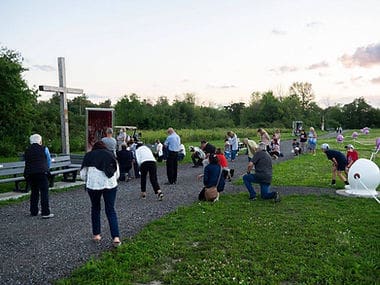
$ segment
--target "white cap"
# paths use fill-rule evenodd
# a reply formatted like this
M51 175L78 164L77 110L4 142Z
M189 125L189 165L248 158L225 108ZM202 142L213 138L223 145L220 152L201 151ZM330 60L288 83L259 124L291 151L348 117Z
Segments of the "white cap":
M354 149L354 146L351 144L349 144L344 147L347 148Z
M329 149L329 145L327 143L323 143L321 146L322 151L323 150L325 150Z

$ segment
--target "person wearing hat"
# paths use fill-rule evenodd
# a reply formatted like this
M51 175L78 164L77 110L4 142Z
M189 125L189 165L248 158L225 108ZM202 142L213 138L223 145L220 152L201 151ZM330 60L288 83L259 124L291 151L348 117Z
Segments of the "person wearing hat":
M359 156L357 151L355 150L353 145L351 144L349 144L344 147L348 150L347 151L346 155L347 161L346 173L348 173L349 169L356 160L358 160Z
M328 144L327 143L323 143L321 147L322 151L326 154L327 158L332 161L333 165L332 166L332 178L331 185L334 186L336 185L336 178L337 174L338 176L345 184L345 185L349 185L347 178L342 174L345 172L347 164L347 160L345 155L339 151L331 149L330 149Z
M201 148L195 146L190 146L189 149L192 154L191 153L191 158L193 163L193 167L195 168L203 165L202 162L206 157L206 155Z

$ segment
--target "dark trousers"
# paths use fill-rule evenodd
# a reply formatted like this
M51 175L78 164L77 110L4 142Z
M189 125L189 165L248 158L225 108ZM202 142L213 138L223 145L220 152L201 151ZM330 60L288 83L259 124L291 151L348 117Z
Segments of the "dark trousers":
M155 193L157 194L157 191L160 190L160 186L159 186L157 178L157 167L156 162L152 161L147 161L142 163L140 167L141 177L141 192L146 192L146 180L148 172L149 174L149 179Z
M138 178L140 178L140 174L139 171L140 173L139 167L136 161L135 163L134 161L133 165L135 176L133 177Z
M40 194L41 196L41 215L45 216L50 214L49 201L49 185L48 178L46 174L40 173L42 174L32 174L28 177L27 181L31 188L30 203L30 212L32 216L37 216L39 211L38 206Z
M105 210L109 225L112 238L118 237L120 236L119 231L117 215L115 209L115 203L116 197L117 187L112 189L96 190L87 189L91 202L91 211L92 229L93 235L97 235L101 233L101 223L100 219L101 203L101 197L103 196L105 206Z
M168 182L171 184L173 184L177 182L177 177L178 159L178 152L169 151L166 163L167 172Z
M202 161L204 160L200 158L197 154L193 154L191 157L192 161L195 167L196 166L202 166Z

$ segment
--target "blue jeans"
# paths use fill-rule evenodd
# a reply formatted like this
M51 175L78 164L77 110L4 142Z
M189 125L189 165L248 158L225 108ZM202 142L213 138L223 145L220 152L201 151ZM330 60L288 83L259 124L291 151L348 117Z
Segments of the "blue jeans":
M235 160L236 159L236 155L238 151L239 150L231 150L231 160Z
M92 227L93 235L97 235L101 233L100 211L101 209L101 197L103 196L105 206L105 210L108 221L112 238L120 237L118 225L118 221L117 216L114 205L115 205L115 201L116 197L117 187L112 189L96 190L87 189L91 202L91 213Z
M256 180L255 175L250 173L249 175L248 173L243 176L243 180L244 184L249 192L250 196L249 198L254 198L256 197L256 193L254 189L252 184L254 183L258 183L260 184L261 194L261 198L264 199L270 199L274 198L275 194L275 192L269 192L270 188L270 184L268 183L261 183Z

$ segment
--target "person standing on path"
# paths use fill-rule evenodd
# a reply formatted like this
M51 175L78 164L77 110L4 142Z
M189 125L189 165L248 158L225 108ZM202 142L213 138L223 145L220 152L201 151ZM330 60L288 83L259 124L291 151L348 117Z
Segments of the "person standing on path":
M98 140L94 145L91 151L86 154L83 160L80 175L82 179L86 184L86 189L91 201L91 215L92 225L93 241L100 242L101 238L101 221L100 217L101 205L101 199L103 195L105 210L109 224L112 240L113 238L113 246L118 247L121 243L117 215L115 209L115 204L117 189L117 180L119 177L119 169L118 164L112 152L108 150L104 142Z
M117 142L115 138L113 138L113 132L112 128L107 128L106 133L106 137L103 137L101 140L106 146L108 150L110 150L114 155L116 157Z
M157 174L157 166L156 161L152 152L148 147L139 142L136 147L136 159L140 169L141 175L141 196L143 199L146 198L146 182L147 174L149 173L150 182L152 186L155 193L160 201L163 199L163 194L158 183Z
M238 139L236 134L234 132L230 131L227 132L228 139L231 149L231 162L233 162L236 158L237 152L238 154L239 144Z
M308 138L308 146L309 152L313 154L314 157L316 154L317 138L317 134L314 128L312 127L311 126L309 131Z
M259 183L261 190L261 199L274 199L275 203L280 201L280 197L278 192L270 192L270 186L272 179L272 160L270 156L267 152L265 143L259 143L258 151L254 155L247 167L247 173L243 177L243 181L249 193L249 200L256 200L256 193L252 185L254 183ZM253 169L256 173L250 173Z
M164 143L165 146L168 152L168 156L166 162L167 174L168 182L165 184L176 184L177 182L178 160L178 153L180 149L181 143L180 137L177 135L173 128L169 127L167 131L168 135Z
M49 185L48 178L49 170L51 162L51 158L50 153L47 147L42 145L42 137L38 134L34 134L30 136L30 145L26 151L24 155L25 159L25 163L24 176L27 182L31 186L30 205L30 212L31 216L37 216L39 212L38 205L39 201L39 197L41 194L41 214L42 218L46 219L54 217L54 214L50 213L49 200Z
M270 141L271 141L270 137L268 133L265 129L261 128L260 127L257 131L260 137L260 142L264 143L266 146L266 151L270 152Z

